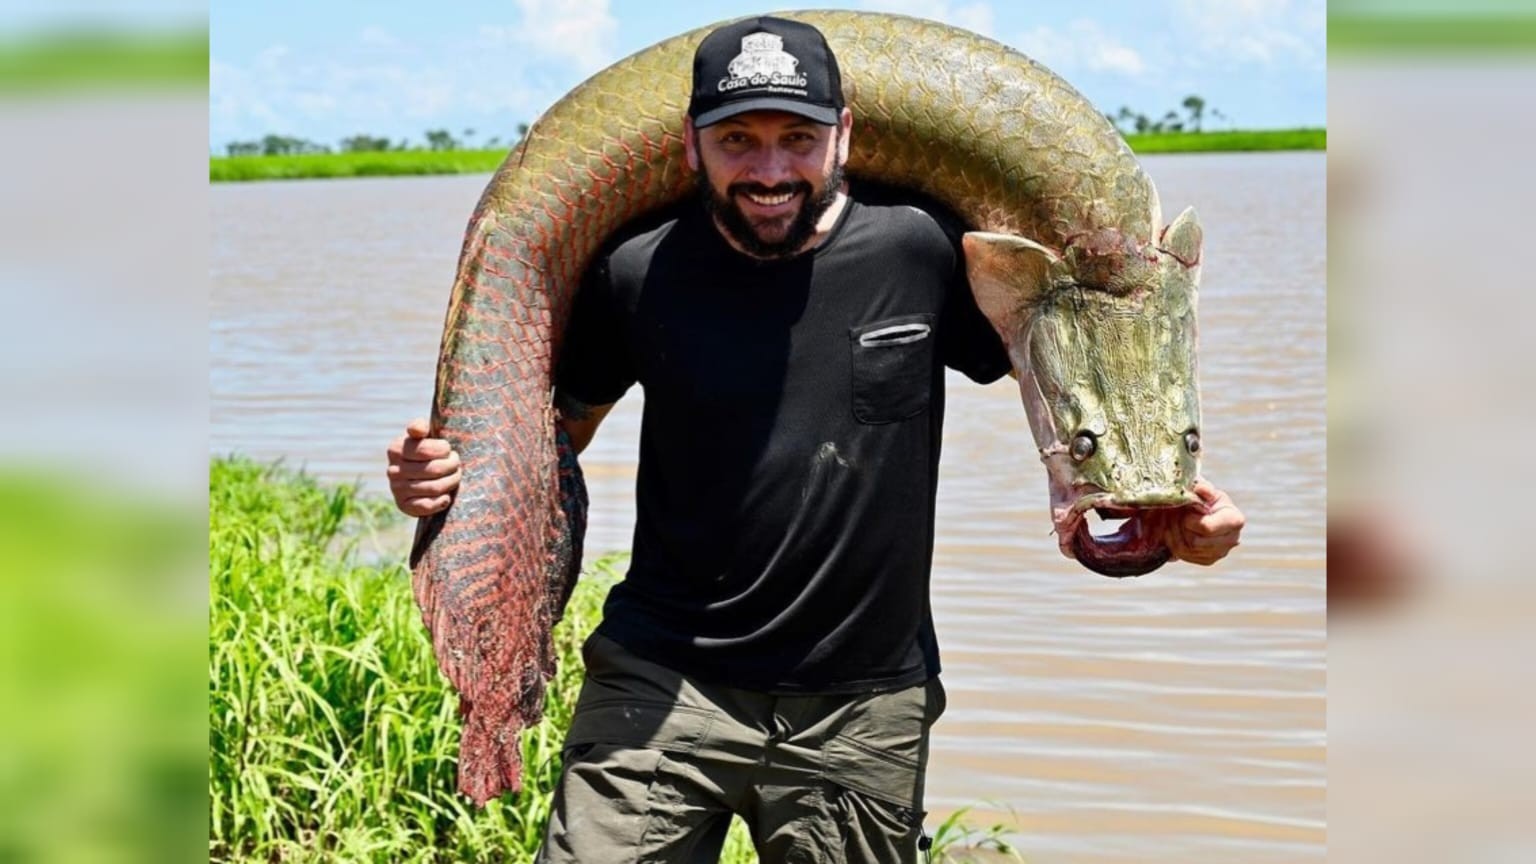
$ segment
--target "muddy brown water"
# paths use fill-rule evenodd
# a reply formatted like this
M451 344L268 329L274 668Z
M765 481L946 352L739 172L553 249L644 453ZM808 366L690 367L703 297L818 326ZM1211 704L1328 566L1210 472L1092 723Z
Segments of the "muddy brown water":
M1200 316L1206 475L1234 496L1250 519L1242 547L1213 569L1174 564L1137 580L1105 580L1061 557L1049 530L1044 480L1012 382L981 387L952 375L941 478L933 601L951 703L935 734L928 793L931 826L958 807L972 806L971 824L1007 821L1030 862L1299 862L1325 857L1325 158L1310 153L1155 156L1144 158L1169 218L1195 204L1207 233ZM212 222L210 337L211 451L273 459L382 492L383 448L407 419L427 411L444 308L465 222L487 176L215 185L209 190ZM626 549L631 534L640 393L622 400L583 459L593 499L588 548L593 553ZM398 554L404 531L384 541Z

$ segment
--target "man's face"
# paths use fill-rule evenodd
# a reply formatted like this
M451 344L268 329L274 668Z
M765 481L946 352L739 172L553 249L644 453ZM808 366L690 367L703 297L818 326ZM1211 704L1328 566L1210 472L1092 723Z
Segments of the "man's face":
M753 111L692 131L689 157L697 172L696 179L701 198L721 229L742 249L757 257L770 258L796 254L815 233L820 218L834 202L842 184L849 116L846 110L840 126L827 126L787 112Z

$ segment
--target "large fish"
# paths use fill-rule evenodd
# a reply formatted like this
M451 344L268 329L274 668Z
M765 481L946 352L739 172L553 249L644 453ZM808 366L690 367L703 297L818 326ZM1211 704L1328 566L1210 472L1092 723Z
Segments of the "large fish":
M979 304L1009 345L1038 447L1048 467L1053 516L1063 551L1096 571L1123 576L1151 570L1168 558L1157 508L1193 502L1199 416L1195 371L1195 292L1202 236L1192 212L1163 229L1153 186L1119 135L1098 111L1063 80L1017 51L972 33L929 21L870 12L786 13L820 27L838 56L855 125L848 173L936 198L967 224L967 263ZM660 43L597 73L539 117L490 182L471 217L446 318L433 405L433 428L464 457L463 480L451 509L421 522L412 556L415 592L441 669L459 693L463 725L459 788L478 803L520 787L519 731L541 716L545 677L554 669L549 630L560 616L579 568L587 497L574 456L556 431L551 376L578 279L602 243L621 226L691 193L681 140L693 51L706 27ZM1091 509L1130 519L1114 537L1093 538L1083 515Z

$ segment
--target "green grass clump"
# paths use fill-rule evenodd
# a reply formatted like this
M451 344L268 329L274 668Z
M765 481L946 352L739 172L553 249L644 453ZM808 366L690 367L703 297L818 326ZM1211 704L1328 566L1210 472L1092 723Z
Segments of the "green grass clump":
M352 541L394 515L383 502L364 501L351 487L327 488L308 478L242 460L215 460L210 468L209 780L211 858L216 860L529 861L539 844L560 765L558 754L580 684L579 643L595 624L612 569L606 565L585 576L555 636L563 665L549 688L545 721L524 736L524 792L477 809L456 792L457 699L437 670L404 566L361 564Z
M1215 152L1292 151L1326 150L1326 130L1321 128L1303 128L1286 130L1218 131L1129 134L1124 137L1134 152L1141 155L1161 153Z
M212 861L530 862L542 838L561 764L559 756L583 676L579 647L598 622L602 600L617 578L615 559L603 559L582 577L555 635L560 669L549 685L544 719L523 735L523 791L477 809L455 790L459 734L456 696L438 672L403 564L369 564L357 550L368 534L403 518L386 501L361 498L354 487L329 487L303 475L241 459L215 459L209 467L209 699L208 756L209 856ZM995 849L999 829L972 833L954 816L938 832L946 851L960 851L958 841L978 839ZM741 820L735 820L720 864L752 864L756 859Z
M332 153L266 156L210 157L209 177L211 182L253 181L260 180L335 178L346 177L436 175L474 173L489 173L498 168L507 155L506 149L439 151L417 150Z

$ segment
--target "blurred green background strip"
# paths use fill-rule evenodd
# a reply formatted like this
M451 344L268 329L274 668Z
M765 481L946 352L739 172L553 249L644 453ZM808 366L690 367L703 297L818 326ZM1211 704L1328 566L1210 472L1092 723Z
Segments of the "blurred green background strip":
M1331 14L1328 20L1328 48L1330 53L1361 54L1383 53L1417 55L1427 54L1520 53L1536 53L1536 14L1495 14L1461 15L1437 13L1415 14Z
M52 92L81 89L106 90L152 87L207 87L209 58L207 29L166 32L135 32L109 28L61 30L18 37L9 35L0 38L0 92Z

